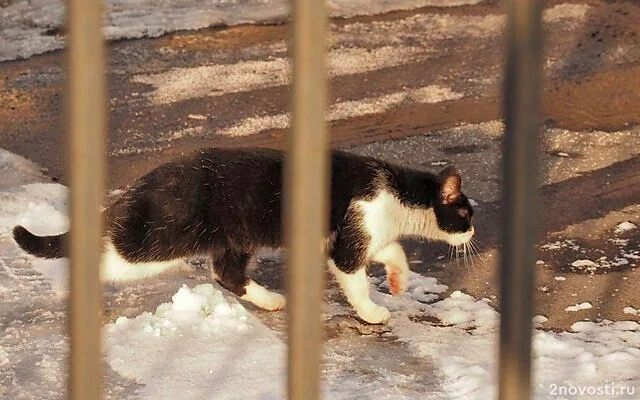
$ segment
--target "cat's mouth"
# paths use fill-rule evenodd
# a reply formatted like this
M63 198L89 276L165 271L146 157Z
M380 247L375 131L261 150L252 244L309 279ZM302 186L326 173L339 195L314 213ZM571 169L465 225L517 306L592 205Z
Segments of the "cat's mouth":
M469 242L472 238L475 232L473 225L468 231L461 233L456 233L447 235L446 239L445 239L447 243L453 246L457 246L462 245Z

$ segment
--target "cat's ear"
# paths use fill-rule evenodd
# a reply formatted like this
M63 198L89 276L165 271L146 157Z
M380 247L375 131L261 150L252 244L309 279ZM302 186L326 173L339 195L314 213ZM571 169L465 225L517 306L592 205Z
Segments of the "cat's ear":
M443 205L444 204L451 204L457 201L461 194L461 178L454 166L449 166L440 172L438 176L439 176L441 183L441 190L440 192Z

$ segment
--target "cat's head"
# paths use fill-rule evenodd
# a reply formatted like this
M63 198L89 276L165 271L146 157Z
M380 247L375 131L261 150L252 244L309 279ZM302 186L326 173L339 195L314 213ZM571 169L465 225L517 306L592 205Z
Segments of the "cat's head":
M439 188L434 205L434 210L438 227L441 231L442 239L451 245L457 246L470 241L475 232L472 222L473 210L468 198L461 192L461 178L454 166L449 166L443 170L438 174Z

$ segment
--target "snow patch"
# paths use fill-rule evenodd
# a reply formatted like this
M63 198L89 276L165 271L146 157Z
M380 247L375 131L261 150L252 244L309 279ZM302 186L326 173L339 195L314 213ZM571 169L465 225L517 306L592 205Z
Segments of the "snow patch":
M140 399L199 398L215 393L217 399L238 399L239 387L242 398L267 398L272 399L284 397L284 371L286 347L279 338L250 314L234 299L228 299L210 283L191 287L183 286L172 298L172 302L158 306L155 313L144 313L133 319L121 317L104 329L107 357L112 368L124 376L138 381L144 384L139 393Z
M565 311L570 312L576 312L581 310L590 309L593 307L591 303L587 302L582 302L584 303L581 303L565 308Z
M0 148L0 175L2 178L0 181L0 190L3 190L28 183L44 182L49 180L42 174L42 168L35 163L15 154Z
M631 222L627 221L626 221L617 225L614 231L615 234L620 234L628 231L633 230L638 228L637 225Z
M198 114L190 114L186 117L189 119L200 120L207 120L208 117L204 115Z
M240 1L214 0L206 2L195 0L172 0L159 3L149 0L126 1L122 0L106 0L103 18L103 34L107 40L148 37L157 37L169 32L200 29L212 26L245 24L284 21L289 17L289 0L254 0ZM0 17L3 23L0 29L0 61L24 58L65 47L65 38L61 29L65 21L65 2L58 0L14 0L7 6L0 9ZM481 0L373 0L335 0L329 10L332 16L347 17L358 15L372 15L397 10L407 10L427 6L448 7L466 4L477 4ZM469 17L429 16L434 22L417 21L421 34L427 29L428 36L435 37L439 30L452 31L448 35L459 33L467 35L485 35L499 32L504 24L504 16ZM563 4L544 11L544 21L550 23L577 23L584 18L588 6ZM400 37L389 31L386 37L390 39ZM367 32L367 36L377 37L376 32ZM409 21L394 22L407 25Z
M632 307L628 306L623 309L623 312L626 314L636 315L640 315L640 309L636 309Z
M567 240L557 241L550 243L544 244L540 246L541 249L550 250L569 249L577 251L581 250L580 246L577 244L577 240L573 239L565 239Z
M459 292L453 292L448 298L418 309L405 299L403 308L395 310L392 320L393 330L399 339L423 356L434 360L443 375L444 399L479 399L495 398L496 390L499 325L498 313L485 302ZM533 321L536 328L533 334L533 388L536 399L555 399L549 392L550 385L583 386L603 385L612 382L623 382L628 386L638 386L640 382L640 324L632 321L612 322L577 322L571 328L571 332L550 332L538 329L547 317L537 315ZM388 295L381 295L376 301L387 305L403 301ZM421 276L412 276L410 280L414 286L420 286ZM623 394L616 398L628 398Z
M636 260L640 259L640 250L632 250L634 251L626 252L622 252L621 255L626 258L634 260Z
M541 315L537 315L533 317L533 323L536 328L542 328L542 324L548 320L549 319L545 316Z
M592 267L596 267L597 265L596 263L590 260L584 259L580 260L578 260L574 261L571 265L574 267L579 267L577 268L584 267L588 267L586 268Z

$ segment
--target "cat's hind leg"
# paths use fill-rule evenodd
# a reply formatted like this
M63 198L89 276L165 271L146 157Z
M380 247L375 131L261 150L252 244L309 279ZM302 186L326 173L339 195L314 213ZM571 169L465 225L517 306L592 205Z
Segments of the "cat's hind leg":
M269 311L278 310L284 308L286 304L286 300L281 294L270 291L247 277L246 272L247 265L252 255L251 252L227 249L213 252L212 256L213 270L213 276L221 285L241 298L254 304L258 307Z
M332 271L349 302L355 310L359 317L366 322L372 324L381 324L387 322L390 318L390 313L387 308L375 304L371 299L369 293L370 286L365 267L363 266L353 272L343 272L335 263L331 258L328 262L330 270Z
M405 253L402 247L398 242L395 241L388 244L378 251L373 257L374 261L384 264L390 291L392 295L397 296L404 294L407 288L408 275L409 269Z

